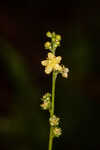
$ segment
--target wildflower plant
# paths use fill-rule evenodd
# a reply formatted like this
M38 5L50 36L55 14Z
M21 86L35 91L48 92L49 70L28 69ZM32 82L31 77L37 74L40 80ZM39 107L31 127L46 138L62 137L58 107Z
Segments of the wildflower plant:
M55 115L55 89L56 79L59 73L60 75L61 73L62 77L67 78L68 76L69 69L67 68L62 64L61 63L62 57L60 56L56 56L56 50L58 46L59 48L61 41L61 37L60 35L55 33L56 32L50 33L52 32L48 32L47 31L46 36L51 39L50 43L48 40L44 45L44 47L47 51L48 50L50 51L48 52L46 60L41 61L41 65L45 67L45 74L47 74L48 75L52 73L52 91L51 93L47 93L41 98L42 104L40 105L43 110L48 110L50 114L49 122L50 126L49 142L48 149L48 150L52 150L53 144L53 140L55 137L59 137L62 133L62 131L60 127L59 126L60 118Z

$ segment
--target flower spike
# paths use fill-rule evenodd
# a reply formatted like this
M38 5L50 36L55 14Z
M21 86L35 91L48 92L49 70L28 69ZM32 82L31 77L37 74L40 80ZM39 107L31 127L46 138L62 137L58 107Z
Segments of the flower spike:
M41 61L41 65L45 67L45 72L48 76L51 72L52 74L52 94L48 93L44 94L44 95L41 100L42 100L42 104L39 106L44 110L48 110L50 115L49 121L50 127L49 144L48 150L52 150L53 142L53 138L55 137L59 137L62 133L62 131L60 127L59 126L60 118L56 117L55 112L54 114L55 102L55 87L56 79L58 74L61 74L63 78L68 78L68 75L69 69L67 68L62 64L61 63L62 58L61 56L57 56L55 55L57 47L59 47L61 42L62 37L61 36L61 35L57 34L54 32L50 32L49 30L46 34L47 37L50 38L51 41L49 41L45 42L44 47L45 49L50 51L49 53L48 51L47 58L45 60Z

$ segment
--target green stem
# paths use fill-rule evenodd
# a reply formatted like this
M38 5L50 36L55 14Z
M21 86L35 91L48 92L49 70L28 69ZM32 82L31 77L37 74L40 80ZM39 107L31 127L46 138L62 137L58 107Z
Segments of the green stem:
M48 150L52 150L53 142L52 129L52 127L50 127L50 131L49 140L49 145Z
M57 73L53 72L52 77L52 102L51 107L50 116L51 118L54 114L54 112L55 104L54 106L55 102L54 104L55 100L55 88L56 78L56 74ZM54 128L50 127L50 131L49 140L49 145L48 150L52 150L53 144L53 132L52 134L53 129Z
M50 113L51 117L52 117L54 113L54 112L55 104L54 106L55 102L54 104L55 100L55 86L56 78L56 74L57 73L53 72L52 79L52 102L51 115Z

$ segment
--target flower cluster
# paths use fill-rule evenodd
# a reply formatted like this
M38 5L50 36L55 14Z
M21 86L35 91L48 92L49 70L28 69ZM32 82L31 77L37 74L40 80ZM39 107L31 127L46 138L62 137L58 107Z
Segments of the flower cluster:
M61 118L59 118L54 115L51 117L50 116L49 122L52 127L53 127L53 136L55 137L59 137L61 134L61 128L58 127L60 119ZM42 103L40 106L43 110L49 110L50 112L51 102L51 94L50 93L46 93L41 99Z
M54 115L52 117L51 116L49 120L51 127L52 125L53 131L53 136L55 137L59 137L61 134L62 133L61 128L58 127L60 119L61 118L59 118Z
M69 69L67 68L62 64L61 63L62 58L61 56L57 56L55 55L56 49L56 48L60 46L61 38L62 37L58 34L55 34L55 32L51 33L52 32L48 32L47 31L46 36L51 39L51 41L47 41L44 45L44 47L45 49L51 51L49 52L48 52L46 60L41 61L42 66L46 67L45 68L45 73L47 74L51 74L49 73L54 72L55 75L56 73L56 77L59 73L63 76L61 77L67 78L68 76ZM61 135L62 131L60 127L59 128L59 124L60 118L59 118L54 115L53 108L52 104L53 104L53 97L52 99L51 101L51 95L52 97L54 96L52 93L52 96L50 93L46 93L41 100L42 100L42 104L40 105L43 110L49 110L50 114L50 118L49 121L51 128L52 126L52 131L53 137L59 137ZM56 78L54 79L56 80Z
M50 100L51 98L51 94L50 93L46 93L43 97L42 99L41 97L42 103L40 106L43 110L50 110L50 106L51 102Z
M54 115L49 119L50 123L51 126L55 126L59 125L59 122L60 118L59 118Z
M68 76L69 69L64 66L65 65L60 64L60 63L62 59L62 58L61 56L57 56L56 58L55 53L55 51L58 46L60 46L61 36L57 34L49 32L46 33L47 37L51 38L51 42L47 41L44 45L45 49L49 49L51 52L48 53L48 58L47 56L46 60L41 61L41 63L45 68L45 73L48 74L49 74L53 71L55 71L57 74L60 73L62 74L62 77L67 78Z
M47 41L44 45L45 49L48 49L52 51L52 46L54 50L58 47L60 46L61 36L57 34L54 33L56 32L50 33L52 32L47 32L46 35L48 38L51 38L51 42Z
M55 137L59 137L62 133L62 132L61 128L57 127L56 126L53 130L53 133Z

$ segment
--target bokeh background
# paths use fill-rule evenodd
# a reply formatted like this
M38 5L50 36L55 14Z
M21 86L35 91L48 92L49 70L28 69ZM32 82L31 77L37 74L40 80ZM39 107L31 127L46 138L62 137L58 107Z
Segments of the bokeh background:
M22 1L17 0L11 1L1 0L0 3L0 150L47 150L49 130L48 120L49 114L40 110L40 97L46 92L51 91L51 76L46 76L44 73L44 68L40 65L40 61L46 57L47 52L44 48L44 43L47 39L45 34L48 30L52 32L54 31L62 36L62 40L61 47L57 49L57 55L61 55L63 58L63 62L70 70L69 76L68 80L58 77L56 87L56 98L55 103L56 105L55 112L61 119L61 125L63 132L62 136L58 139L54 141L54 150L67 150L65 149L73 150L100 150L100 1L80 0L72 0L64 2L62 1L36 1L30 0Z

